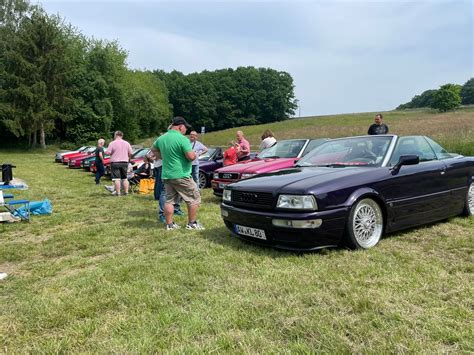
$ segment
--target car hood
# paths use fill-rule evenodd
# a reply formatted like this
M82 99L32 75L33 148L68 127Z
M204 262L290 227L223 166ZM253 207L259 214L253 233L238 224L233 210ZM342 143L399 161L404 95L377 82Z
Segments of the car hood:
M251 161L245 161L238 164L233 165L222 168L217 171L220 173L255 173L264 173L287 168L292 167L296 159L297 158L270 158L268 159L257 160Z
M268 174L264 174L229 185L231 189L246 191L282 193L281 192L300 194L311 193L315 193L323 191L330 191L335 188L340 189L358 184L358 180L362 181L370 178L377 171L382 168L352 167L338 167L334 168L326 167L297 167L299 168L285 169ZM360 176L366 176L361 179Z

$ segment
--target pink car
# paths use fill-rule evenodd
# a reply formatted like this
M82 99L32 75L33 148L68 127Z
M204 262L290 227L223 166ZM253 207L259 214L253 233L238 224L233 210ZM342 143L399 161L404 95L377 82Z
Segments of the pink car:
M234 165L226 166L215 171L213 177L211 184L215 195L222 196L223 188L227 185L243 179L249 178L259 174L271 172L278 170L292 167L295 162L315 148L327 141L329 139L294 139L290 140L283 140L259 153L255 159L238 163Z

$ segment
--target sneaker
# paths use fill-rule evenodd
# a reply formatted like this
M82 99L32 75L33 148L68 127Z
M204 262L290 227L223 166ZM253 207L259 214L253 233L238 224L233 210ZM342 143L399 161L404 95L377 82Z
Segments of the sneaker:
M159 215L159 220L164 224L166 224L166 219L164 215Z
M109 185L105 185L104 187L107 191L112 192L116 191L115 190L114 186L111 185L107 186Z
M122 194L119 193L118 195L116 191L113 191L112 194L114 196L119 196Z
M191 230L205 230L205 228L200 224L196 221L189 223L186 225L186 229Z
M166 229L167 231L179 229L180 227L180 226L173 222L171 224L167 224L166 227Z
M180 210L175 210L174 213L174 215L179 216L183 216L184 214L184 212Z

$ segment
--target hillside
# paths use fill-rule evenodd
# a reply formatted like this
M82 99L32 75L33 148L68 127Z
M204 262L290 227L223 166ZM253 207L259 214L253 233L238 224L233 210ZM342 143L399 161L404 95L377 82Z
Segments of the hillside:
M369 126L373 121L376 111L367 113L345 114L336 115L304 117L269 124L239 127L205 134L203 141L207 145L214 145L225 146L231 140L235 138L235 133L238 129L242 129L253 147L257 148L260 142L260 136L265 129L271 129L278 139L327 137L332 138L366 134ZM467 155L474 155L474 107L466 107L455 112L441 113L430 110L391 111L383 113L385 123L390 127L390 133L401 135L428 135L436 140L450 151ZM150 145L154 139L147 139L145 144Z

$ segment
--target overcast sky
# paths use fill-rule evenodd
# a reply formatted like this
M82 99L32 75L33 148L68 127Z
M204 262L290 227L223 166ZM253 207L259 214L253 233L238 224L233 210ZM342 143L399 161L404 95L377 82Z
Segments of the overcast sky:
M248 0L174 1L44 0L39 2L48 13L58 14L86 35L101 39L118 40L122 48L128 51L129 68L175 70L187 73L241 66L268 67L290 73L294 80L296 97L299 101L301 116L390 110L425 90L435 88L448 82L462 84L474 76L473 23L474 10L473 1L448 1L442 0L420 1L328 1L252 1Z

